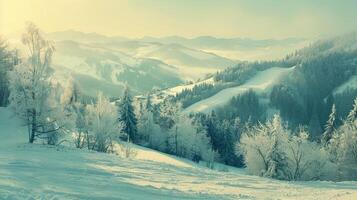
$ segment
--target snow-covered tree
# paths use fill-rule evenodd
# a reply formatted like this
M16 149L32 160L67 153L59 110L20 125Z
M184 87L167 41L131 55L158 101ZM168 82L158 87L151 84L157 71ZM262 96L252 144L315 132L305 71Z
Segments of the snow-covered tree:
M168 140L168 150L172 153L179 156L191 159L197 162L203 159L211 159L210 156L212 155L207 155L206 153L211 150L212 152L211 145L209 139L206 135L206 133L203 129L199 129L192 121L189 117L182 115L176 120L176 122L169 131Z
M122 98L119 103L119 116L118 121L120 121L123 125L123 132L126 133L129 138L128 139L136 143L138 139L137 134L137 119L134 111L133 100L130 94L129 88L127 87L126 87Z
M17 51L11 51L5 41L0 37L0 106L6 106L8 103L9 91L9 85L8 72L12 70L14 65L16 65L19 61L19 59L17 55L16 56Z
M112 151L113 145L113 141L117 139L120 135L120 130L123 128L121 124L117 122L116 117L117 119L117 113L114 105L111 104L108 99L101 94L98 95L97 103L94 105L88 105L86 109L87 113L86 118L88 128L88 132L86 137L87 141L88 148L94 150L101 152L108 152Z
M267 157L268 167L267 171L264 174L264 176L283 180L287 178L288 176L288 159L286 153L282 148L282 144L278 143L280 142L275 136L274 140L273 145Z
M288 148L286 149L289 160L289 180L304 180L321 179L334 178L335 174L336 166L331 163L328 159L327 152L316 143L308 140L309 135L303 127L300 127L299 132L295 135L291 136L288 144Z
M84 147L86 132L87 134L88 128L86 127L85 114L85 106L82 101L80 91L78 85L74 82L73 78L70 78L67 82L66 86L64 88L61 96L60 99L62 111L66 116L71 118L71 122L72 122L75 129L73 132L73 137L75 145L78 148L82 148Z
M341 179L353 179L357 178L357 135L357 120L356 116L357 100L355 100L353 107L346 119L343 123L335 132L332 138L330 143L327 147L330 157L330 159L338 165Z
M346 120L348 124L349 123L353 123L357 118L357 96L354 101L353 107L352 109L349 113Z
M146 143L148 147L162 151L165 151L167 148L167 134L164 133L159 125L155 123L154 118L153 112L149 110L148 110L146 106L144 106L138 119L138 134L144 144Z
M239 143L237 145L237 153L244 156L245 163L250 173L257 175L265 176L278 179L289 180L302 180L323 179L327 177L327 175L333 176L333 166L328 161L326 152L316 143L308 141L308 135L306 131L301 131L296 135L292 134L286 126L281 122L280 117L276 115L273 119L257 126L248 129L242 136Z
M33 24L29 23L25 33L22 38L22 42L27 48L28 58L22 63L14 67L13 71L10 72L10 89L11 93L9 98L10 102L10 106L14 109L15 113L23 119L28 128L29 142L33 143L36 138L41 138L46 137L52 133L59 131L64 126L56 116L55 109L57 105L55 100L51 99L51 85L49 79L49 69L54 48L52 44L44 39L40 33L40 30Z
M288 168L288 164L286 152L284 150L286 147L287 140L288 134L286 129L282 123L281 119L279 115L275 115L273 119L270 124L268 122L268 126L271 132L267 134L270 138L272 140L271 143L271 147L270 147L268 152L267 153L266 161L268 165L268 167L265 173L264 172L264 176L279 179L286 179L288 172L287 173Z
M248 169L252 174L263 175L272 177L276 174L272 174L272 170L276 172L281 169L273 169L274 165L279 165L276 163L272 162L274 156L272 154L276 153L282 149L284 144L288 140L286 132L284 134L284 129L279 116L275 115L273 120L268 121L264 124L260 124L248 129L241 137L240 143L237 146L237 153L244 156L245 163ZM268 170L270 171L268 175Z
M181 105L177 103L174 103L168 100L164 100L161 104L160 102L159 111L159 118L158 122L160 125L164 130L168 130L172 128L178 120L179 118L179 114L181 109Z
M325 130L322 136L321 142L325 145L328 144L334 133L336 125L335 123L336 119L336 111L335 104L333 104L329 118L326 125L325 126Z
M145 109L152 112L153 111L153 107L151 98L152 98L150 94L150 92L147 96L145 105Z

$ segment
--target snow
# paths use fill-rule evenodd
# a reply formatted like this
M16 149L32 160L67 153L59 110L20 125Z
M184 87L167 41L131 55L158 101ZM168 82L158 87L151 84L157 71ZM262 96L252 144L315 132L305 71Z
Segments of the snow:
M67 78L70 73L76 73L90 76L98 80L101 80L101 78L97 73L94 67L88 65L86 62L84 57L70 56L58 54L54 54L53 61L56 75L57 74L65 74L66 71L67 73Z
M190 89L190 90L195 86L197 86L205 83L208 84L214 84L214 80L213 77L208 79L207 79L190 84L178 86L171 88L168 89L163 92L167 93L169 95L175 95L181 92L186 89Z
M209 53L197 50L193 51L195 50L190 49L186 48L188 49L182 49L181 51L187 55L188 55L194 58L201 60L215 59L216 57L213 55Z
M357 87L357 75L355 75L353 76L344 83L335 89L333 93L334 95L342 93L347 90L350 89L356 89Z
M357 199L357 182L287 182L247 175L244 170L217 164L215 171L187 160L178 158L145 148L132 145L137 155L133 158L123 158L114 154L100 153L60 146L52 147L39 144L27 144L27 138L26 130L7 108L0 108L0 199L143 199L147 200L168 199L290 199L309 199L324 200L328 199L347 200Z
M214 78L212 77L207 79L199 81L196 82L191 84L181 85L174 87L158 91L151 97L152 103L156 104L161 102L166 98L169 96L174 96L179 93L186 89L191 89L195 86L197 86L204 83L214 85L215 83ZM143 95L138 95L137 98L145 98L145 96Z
M148 43L144 46L136 49L135 57L142 57L156 59L160 60L170 65L177 67L177 71L183 79L188 80L194 80L204 76L207 74L216 72L218 70L223 69L227 67L235 64L235 61L207 52L201 50L193 49L183 46L179 44L166 44Z
M273 67L266 70L260 72L252 78L245 83L239 86L234 87L225 89L212 96L208 98L198 102L190 106L184 110L185 113L200 112L208 112L217 107L217 106L221 106L229 102L229 100L233 97L243 93L251 89L257 92L263 92L269 89L278 82L281 78L285 76L292 71L296 67L285 68Z

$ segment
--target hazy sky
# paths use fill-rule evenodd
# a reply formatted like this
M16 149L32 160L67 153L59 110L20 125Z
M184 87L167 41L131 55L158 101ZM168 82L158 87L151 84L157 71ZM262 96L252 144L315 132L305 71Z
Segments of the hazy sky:
M0 33L6 34L22 30L26 21L33 21L45 32L61 31L71 29L87 32L95 32L107 35L117 35L130 37L180 35L190 37L202 35L208 35L224 37L278 38L293 37L311 37L322 36L357 30L357 0L174 0L41 0L0 0Z

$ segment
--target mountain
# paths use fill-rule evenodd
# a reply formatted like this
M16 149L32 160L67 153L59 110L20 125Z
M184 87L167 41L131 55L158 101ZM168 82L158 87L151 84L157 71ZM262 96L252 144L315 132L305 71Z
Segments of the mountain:
M157 44L140 48L139 48L136 55L139 57L144 57L158 59L163 61L171 65L178 66L180 74L184 77L195 79L202 77L208 73L213 73L219 70L225 69L225 68L233 65L237 62L217 55L212 53L207 52L186 47L179 44Z
M219 38L211 36L201 36L192 38L188 38L177 36L172 36L168 37L157 38L153 37L144 37L140 40L147 42L157 42L165 44L181 44L190 48L203 49L238 50L261 48L280 45L280 46L287 45L293 45L306 40L307 39L299 38L273 39L260 39L238 38Z
M235 64L235 61L210 53L199 50L193 49L177 44L165 44L157 42L148 42L141 40L136 40L119 37L109 37L94 33L86 33L70 30L61 32L49 33L45 36L51 40L55 41L56 49L54 63L56 66L57 75L67 76L66 73L73 73L78 82L85 83L79 85L90 85L90 88L83 88L91 95L100 89L93 91L93 85L99 85L101 90L110 95L116 96L120 90L115 88L126 83L130 85L136 93L145 93L155 88L163 88L170 87L188 80L195 80L204 76L209 73L214 73L218 70L224 69Z
M125 84L129 85L134 94L143 94L154 89L161 89L168 88L179 85L187 81L192 81L206 77L230 67L234 66L242 60L256 58L261 58L259 52L264 55L268 54L269 59L281 54L274 48L291 48L305 41L301 39L269 40L259 40L236 38L219 38L208 36L204 36L191 39L177 36L159 38L147 37L136 39L132 39L116 36L111 37L102 35L95 33L85 33L73 30L49 33L44 36L50 40L54 41L56 51L54 54L53 62L54 74L56 78L63 82L67 80L69 76L73 76L76 81L86 95L92 96L101 91L106 95L113 97L120 95ZM18 40L12 40L10 40L20 47Z
M282 117L293 129L301 125L308 127L313 138L317 139L323 130L333 103L337 106L337 120L345 118L352 107L353 101L357 96L356 78L357 74L357 32L337 37L318 41L291 54L282 59L271 61L240 62L234 66L217 73L205 80L192 84L179 92L167 97L173 101L181 103L185 113L201 113L210 114L213 110L220 119L233 119L237 117L244 121L248 119L252 120L263 121L278 112ZM169 94L169 89L159 93L161 94ZM157 98L159 103L163 98Z
M234 87L227 88L220 91L216 94L210 97L193 104L184 110L187 113L197 112L201 112L208 113L217 108L228 103L232 98L238 95L246 93L250 90L254 91L258 93L264 93L269 92L275 84L278 84L281 80L295 69L295 67L287 68L283 68L273 67L266 70L260 72L241 85Z
M203 77L207 74L216 72L218 70L222 70L235 64L239 60L270 60L276 58L281 58L285 53L293 50L302 45L306 44L307 40L298 38L290 38L278 40L270 39L262 40L258 40L243 38L218 38L210 36L202 36L194 38L188 38L177 36L163 37L159 38L151 37L146 37L135 39L131 39L117 36L113 37L106 36L95 33L84 33L72 30L49 33L46 36L50 39L56 41L61 41L68 40L83 43L91 44L99 47L123 52L128 55L138 58L152 58L160 60L165 63L177 67L179 73L182 79L187 80L195 80Z
M234 60L246 60L250 61L259 60L266 60L279 59L284 56L287 52L291 52L298 48L302 48L311 41L303 38L270 39L260 39L238 38L219 38L211 36L203 36L192 38L186 38L178 36L171 36L169 37L156 38L154 37L147 37L141 38L141 41L149 42L153 42L165 44L179 44L185 46L189 48L203 51L213 53L220 56Z
M100 91L109 96L115 97L120 95L125 84L130 86L134 94L144 93L156 88L164 88L176 85L183 81L178 75L174 66L167 65L159 60L144 58L136 58L114 50L101 47L94 44L79 43L74 41L57 41L55 46L56 50L53 60L54 76L61 80L65 81L68 76L72 75L85 94L92 96Z

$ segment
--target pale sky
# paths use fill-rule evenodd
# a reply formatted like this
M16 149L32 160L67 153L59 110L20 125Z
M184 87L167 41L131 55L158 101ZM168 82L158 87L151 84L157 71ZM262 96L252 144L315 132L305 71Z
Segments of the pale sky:
M45 32L61 31L71 29L86 32L96 32L102 34L123 36L132 38L146 36L154 36L158 37L176 35L190 37L209 35L221 37L277 38L296 37L316 37L342 33L357 30L357 0L175 0L51 0L0 0L0 34L9 34L23 29L26 21L31 21L38 25Z

